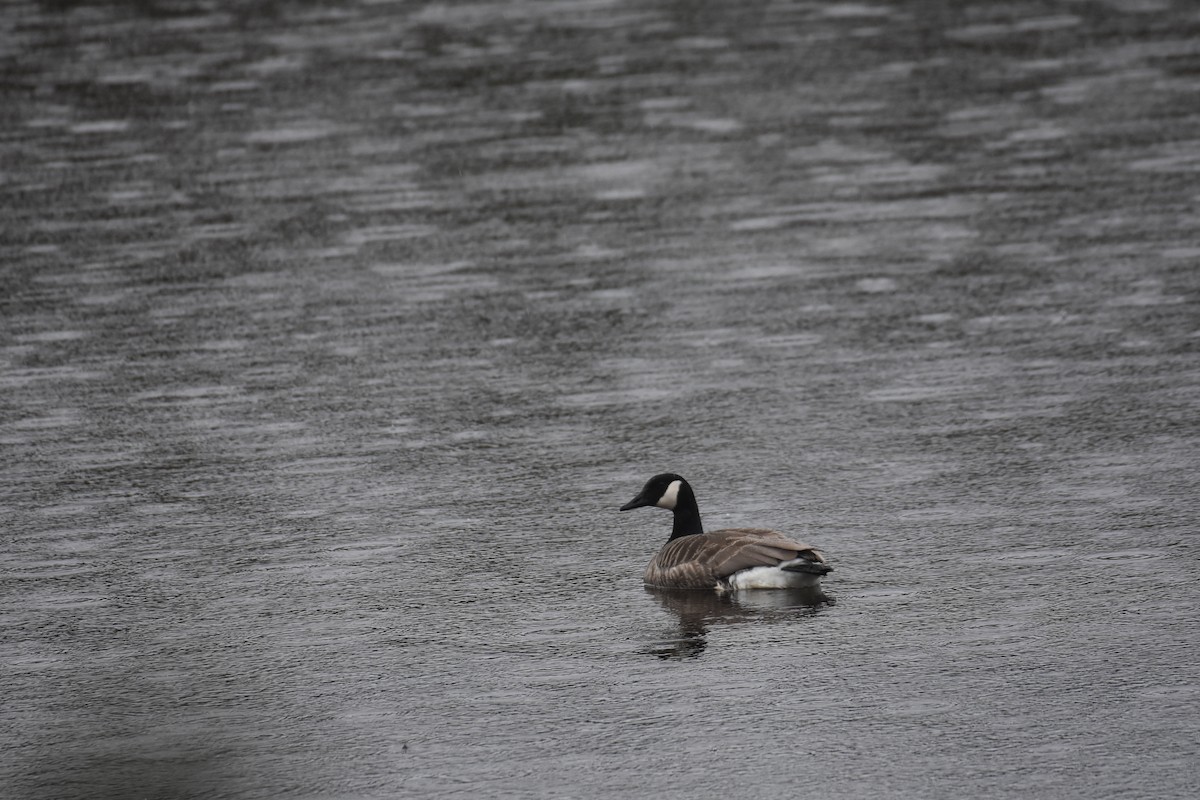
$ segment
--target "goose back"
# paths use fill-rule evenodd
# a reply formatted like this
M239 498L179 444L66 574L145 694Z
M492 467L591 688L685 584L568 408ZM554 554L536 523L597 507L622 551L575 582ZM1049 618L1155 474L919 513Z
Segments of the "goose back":
M644 582L649 586L708 588L720 585L725 579L737 572L756 567L774 567L797 558L823 563L825 559L812 546L792 540L777 531L758 528L735 528L673 538L664 545L649 563L644 573Z

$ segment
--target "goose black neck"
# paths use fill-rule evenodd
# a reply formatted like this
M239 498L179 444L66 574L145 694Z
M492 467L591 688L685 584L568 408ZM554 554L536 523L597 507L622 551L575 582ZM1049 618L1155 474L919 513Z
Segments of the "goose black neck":
M691 488L687 483L683 483L680 487L673 512L673 526L670 540L689 535L700 534L704 532L697 502Z

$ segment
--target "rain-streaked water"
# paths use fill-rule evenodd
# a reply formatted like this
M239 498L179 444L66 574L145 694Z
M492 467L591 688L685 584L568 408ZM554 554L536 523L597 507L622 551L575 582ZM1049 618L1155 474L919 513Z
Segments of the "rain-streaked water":
M1184 798L1200 792L1200 595L1194 538L1200 513L1200 11L1184 0L977 2L348 2L344 3L78 2L7 2L0 17L0 529L0 796L18 798L337 798L458 797ZM640 571L670 529L663 511L616 512L652 473L683 472L695 485L708 526L775 526L821 547L836 569L824 583L837 602L814 607L772 591L733 598L645 591Z

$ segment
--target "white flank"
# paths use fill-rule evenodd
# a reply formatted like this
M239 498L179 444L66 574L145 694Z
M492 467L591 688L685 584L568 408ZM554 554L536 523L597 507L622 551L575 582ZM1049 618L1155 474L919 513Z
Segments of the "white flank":
M811 588L819 585L819 576L813 574L784 571L777 566L763 566L742 570L728 577L728 581L732 589L769 589L792 588Z
M671 482L662 496L656 503L658 507L670 510L675 508L680 487L682 481L676 480Z

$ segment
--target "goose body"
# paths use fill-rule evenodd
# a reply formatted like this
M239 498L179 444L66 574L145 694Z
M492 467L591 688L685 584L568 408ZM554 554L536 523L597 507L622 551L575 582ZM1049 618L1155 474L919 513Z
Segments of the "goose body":
M622 511L645 506L655 506L673 511L674 522L671 536L646 567L643 577L648 586L663 588L706 588L723 592L742 589L801 589L820 592L820 577L832 570L819 551L811 546L794 540L777 531L759 528L735 528L704 532L694 492L685 479L673 473L664 473L651 478L635 498L621 507Z

